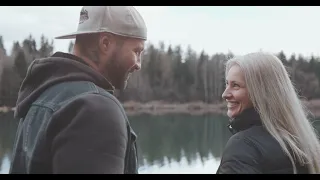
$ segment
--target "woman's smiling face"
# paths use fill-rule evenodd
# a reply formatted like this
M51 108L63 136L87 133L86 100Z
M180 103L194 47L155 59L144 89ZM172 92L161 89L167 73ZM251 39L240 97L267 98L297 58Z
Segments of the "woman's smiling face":
M241 114L245 109L250 108L253 106L251 101L249 97L248 90L247 91L244 75L239 66L237 65L233 65L228 72L226 78L226 88L222 95L222 98L226 100L227 104L227 108L228 110L227 115L231 118L233 118Z

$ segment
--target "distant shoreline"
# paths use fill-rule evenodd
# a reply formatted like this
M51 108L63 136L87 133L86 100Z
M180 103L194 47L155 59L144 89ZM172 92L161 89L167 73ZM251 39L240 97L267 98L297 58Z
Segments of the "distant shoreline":
M154 101L146 103L142 103L130 101L122 103L122 104L125 110L128 115L132 115L144 113L156 115L167 114L171 113L180 114L178 113L186 114L184 113L191 114L195 114L193 115L212 113L217 114L221 114L226 112L226 106L224 103L216 104L207 104L202 102L182 103L184 104L174 103L167 103L156 101ZM8 112L16 110L15 109L15 107L11 107L3 106L1 107L0 108L0 112L4 113Z
M127 114L130 115L140 114L143 113L155 115L170 114L185 114L198 115L211 113L212 114L225 114L226 112L226 105L225 103L213 104L208 104L201 102L178 103L167 103L159 101L154 101L146 103L142 103L130 101L123 103L124 110L125 109Z
M194 115L211 114L226 115L227 110L226 103L224 102L213 104L209 104L202 102L193 102L178 104L180 103L168 103L156 101L145 103L140 103L130 101L132 102L127 102L123 103L123 106L126 111L128 115L132 115L144 113L155 115L170 114L187 114ZM320 99L315 99L307 101L301 100L314 117L320 117Z
M145 103L141 103L132 101L129 101L122 104L125 110L128 115L134 115L144 113L153 115L172 114L188 114L192 115L213 114L217 114L226 115L227 108L225 102L214 104L209 104L202 102L177 103L167 103L159 101L154 101ZM314 116L320 117L320 99L314 99L316 100L303 101L308 109L311 111ZM14 111L16 107L10 108L12 107L0 106L0 112L4 113Z

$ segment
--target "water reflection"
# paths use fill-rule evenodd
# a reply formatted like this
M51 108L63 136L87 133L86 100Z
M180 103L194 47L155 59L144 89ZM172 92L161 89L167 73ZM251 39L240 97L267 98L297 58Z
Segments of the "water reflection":
M213 115L191 116L193 115L173 115L153 116L145 114L145 115L134 116L130 118L131 123L138 136L139 154L140 172L149 172L150 168L167 169L172 164L176 164L179 168L171 168L174 172L172 173L178 173L196 165L202 167L207 166L208 161L213 161L211 171L206 173L215 173L216 168L223 150L224 146L231 134L226 127L227 125L227 118L223 116ZM164 172L169 174L169 171Z
M130 122L138 137L139 172L140 173L215 173L215 172L220 161L220 157L226 142L231 135L226 127L227 125L227 118L223 116L213 115L176 115L169 115L155 116L144 114L129 117ZM8 173L12 148L16 130L17 130L18 121L13 118L13 113L8 113L4 114L0 114L0 174Z
M8 112L10 113L0 113L0 173L3 174L8 172L9 165L10 161L11 153L15 136L15 135L17 128L18 122L17 120L13 118L13 112Z

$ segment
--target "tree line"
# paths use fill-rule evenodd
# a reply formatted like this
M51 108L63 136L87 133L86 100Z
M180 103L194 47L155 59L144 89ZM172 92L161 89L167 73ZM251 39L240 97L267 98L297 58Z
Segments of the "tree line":
M174 46L165 44L161 42L157 45L150 43L147 44L142 59L142 69L138 72L133 74L129 80L128 85L126 89L118 93L118 97L122 102L129 101L134 101L143 103L153 101L162 101L170 103L183 103L199 101L207 103L217 103L221 101L221 95L225 88L224 71L224 65L227 60L235 56L232 52L224 53L209 54L204 51L197 52L189 46L184 52L180 45ZM14 106L17 98L17 94L21 83L26 74L27 68L32 61L37 58L48 57L54 53L54 43L43 35L41 37L39 46L37 46L35 39L31 35L21 42L15 41L9 54L3 44L3 39L0 35L0 105ZM299 54L292 54L288 56L282 51L274 54L279 57L286 67L295 86L298 91L299 95L309 100L312 99L320 98L319 84L320 78L320 57L304 57ZM70 53L73 46L73 41L70 41L69 48Z

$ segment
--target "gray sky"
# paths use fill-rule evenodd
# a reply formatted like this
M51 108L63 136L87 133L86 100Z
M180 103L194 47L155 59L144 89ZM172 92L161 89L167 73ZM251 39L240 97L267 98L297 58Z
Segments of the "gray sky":
M185 49L189 44L195 51L199 52L203 49L211 55L218 52L227 53L229 50L238 55L261 50L272 52L278 52L282 49L287 55L292 53L301 54L305 56L315 55L320 56L320 27L319 23L320 17L320 7L294 7L290 6L286 7L256 7L252 6L248 7L242 6L237 7L221 6L212 7L190 6L183 7L175 6L155 6L153 7L142 6L136 7L144 18L148 28L148 41L157 45L160 41L164 41L166 45L176 45L180 44ZM39 44L41 34L44 34L51 41L54 37L76 31L81 7L79 6L56 6L52 7L48 6L40 7L42 6L14 6L10 7L6 6L0 6L0 34L4 39L7 51L11 51L13 41L21 41L32 34ZM54 40L55 51L67 51L70 40Z

